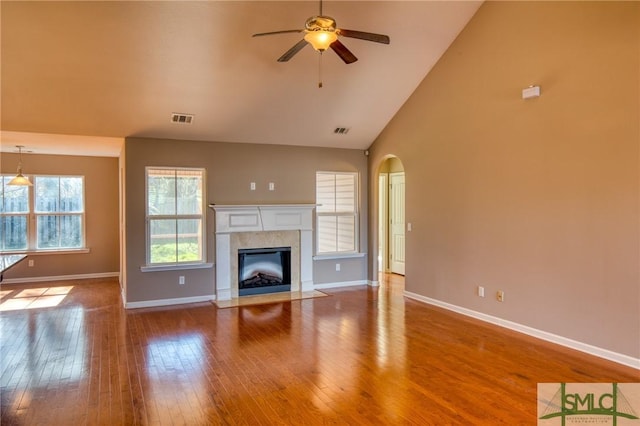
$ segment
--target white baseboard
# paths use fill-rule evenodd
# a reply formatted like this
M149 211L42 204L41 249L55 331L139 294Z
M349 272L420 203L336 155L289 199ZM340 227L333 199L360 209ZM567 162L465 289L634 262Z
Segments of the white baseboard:
M404 295L409 298L428 304L436 306L467 316L525 334L543 340L573 349L601 358L640 370L640 358L635 358L591 345L517 323L475 311L410 292L405 291Z
M357 280L355 281L336 282L330 283L314 284L314 289L317 290L345 287L363 285L367 285L369 280Z
M378 287L379 285L379 281L375 280L369 280L368 283L368 285L374 287Z
M216 297L215 295L206 295L204 296L198 296L178 298L153 300L137 302L128 302L124 305L126 309L132 309L154 307L167 306L183 304L203 302L210 302L215 301Z
M118 272L109 272L107 273L77 274L73 275L50 276L44 277L32 277L18 278L6 279L2 281L2 284L31 283L37 282L56 281L79 280L85 279L106 278L119 277L120 273Z

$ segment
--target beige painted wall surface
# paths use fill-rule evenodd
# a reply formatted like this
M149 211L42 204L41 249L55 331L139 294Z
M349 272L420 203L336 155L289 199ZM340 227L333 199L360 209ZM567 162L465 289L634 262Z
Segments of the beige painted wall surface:
M414 229L407 234L405 290L640 359L639 195L640 95L640 2L486 2L370 149L370 176L372 180L385 155L397 155L405 166L407 199L406 214ZM531 84L541 84L542 97L522 101L521 90ZM487 298L476 297L476 286L485 286ZM372 188L371 215L374 219L377 196ZM496 290L505 290L505 302L495 301ZM375 236L377 221L371 219L370 232ZM371 237L370 252L378 242ZM376 268L373 257L368 274Z
M214 294L215 269L204 269L141 273L140 268L145 262L145 166L200 167L207 169L207 204L270 204L315 203L315 171L354 171L360 173L361 188L367 188L367 158L361 150L355 150L264 145L129 138L125 141L126 161L126 239L127 303L177 298L205 296ZM366 280L366 258L361 258L359 267L348 268L336 279L340 281ZM207 207L207 258L209 262L215 263L214 242L214 213ZM367 248L366 191L361 196L360 243L363 251ZM331 274L323 272L324 268L335 268L334 263L318 261L314 263L314 282L319 283ZM185 275L186 285L178 285L178 275ZM269 182L275 183L275 191L268 191ZM256 182L256 191L250 191L250 182Z
M86 254L66 254L62 255L46 254L37 254L30 257L34 262L34 267L29 267L25 261L5 273L5 279L13 279L73 275L119 273L118 205L119 201L118 188L118 159L109 157L62 156L31 154L23 154L23 172L27 175L81 175L85 177L86 245L91 251ZM15 174L18 160L18 154L2 153L1 168L3 174Z

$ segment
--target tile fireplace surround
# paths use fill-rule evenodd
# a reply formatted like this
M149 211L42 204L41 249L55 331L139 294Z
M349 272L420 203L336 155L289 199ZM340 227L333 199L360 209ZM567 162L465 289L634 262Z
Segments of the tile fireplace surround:
M208 206L215 211L216 289L216 300L223 301L238 297L238 249L277 247L291 247L291 292L302 292L313 291L313 255L312 214L316 204L250 205L213 205Z

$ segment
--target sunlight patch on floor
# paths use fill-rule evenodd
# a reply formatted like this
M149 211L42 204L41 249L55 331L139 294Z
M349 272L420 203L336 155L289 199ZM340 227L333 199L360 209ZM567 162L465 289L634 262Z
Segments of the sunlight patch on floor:
M58 306L65 298L73 288L73 286L64 286L62 287L48 287L28 289L23 290L12 296L9 295L14 292L10 290L3 290L1 296L3 300L0 306L0 312L7 311L53 307Z

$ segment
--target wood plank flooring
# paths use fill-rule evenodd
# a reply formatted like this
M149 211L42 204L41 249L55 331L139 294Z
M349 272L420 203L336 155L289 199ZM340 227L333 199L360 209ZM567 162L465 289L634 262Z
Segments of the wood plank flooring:
M387 275L379 288L357 287L325 291L329 297L220 309L211 303L125 311L120 304L118 282L111 280L72 281L46 284L2 286L2 305L8 308L0 315L0 388L2 425L393 425L536 425L536 391L538 382L639 382L640 371L612 363L404 298L402 277Z

